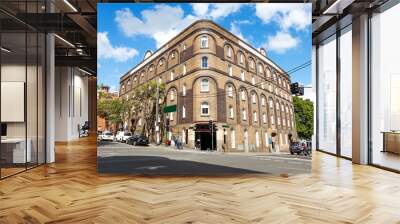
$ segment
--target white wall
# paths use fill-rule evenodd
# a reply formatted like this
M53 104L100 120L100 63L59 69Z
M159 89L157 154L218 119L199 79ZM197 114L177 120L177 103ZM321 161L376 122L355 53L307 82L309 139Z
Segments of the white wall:
M82 75L85 75L75 68L69 67L56 67L55 94L55 141L67 141L77 139L79 138L78 125L82 126L86 120L88 122L88 78Z

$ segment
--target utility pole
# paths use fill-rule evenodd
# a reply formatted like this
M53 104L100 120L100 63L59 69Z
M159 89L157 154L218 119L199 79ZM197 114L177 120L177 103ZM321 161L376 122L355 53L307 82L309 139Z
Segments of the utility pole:
M159 80L157 80L156 83L157 83L156 94L156 117L155 121L156 137L156 144L158 145L160 144L159 137L160 139L159 132L159 121L158 123L159 117Z
M213 141L214 141L213 138L213 120L210 120L209 123L209 128L211 132L211 144L212 142L211 147L211 151L213 151L213 146L214 148Z

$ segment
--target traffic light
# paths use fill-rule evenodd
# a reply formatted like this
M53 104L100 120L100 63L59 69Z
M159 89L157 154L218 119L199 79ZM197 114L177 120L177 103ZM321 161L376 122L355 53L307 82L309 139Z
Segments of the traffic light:
M293 95L297 95L299 92L299 85L296 81L296 83L292 83L291 86L291 92Z
M304 87L302 86L303 87L299 87L299 90L297 95L299 96L303 96L304 94Z
M166 119L166 123L165 128L166 126L166 131L169 131L169 127L170 123L169 119Z
M292 95L301 96L305 95L304 94L304 86L298 86L300 85L296 82L297 83L292 83L291 86L291 91Z

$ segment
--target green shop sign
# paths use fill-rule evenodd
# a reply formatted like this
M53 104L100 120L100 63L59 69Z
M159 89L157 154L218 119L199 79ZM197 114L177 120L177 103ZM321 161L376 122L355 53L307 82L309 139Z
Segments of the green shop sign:
M169 106L165 106L163 109L164 113L176 112L177 107L175 106L177 105L167 105Z

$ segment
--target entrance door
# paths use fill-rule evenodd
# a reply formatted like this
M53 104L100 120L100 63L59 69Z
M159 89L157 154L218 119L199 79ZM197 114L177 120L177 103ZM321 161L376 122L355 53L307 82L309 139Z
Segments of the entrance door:
M217 141L216 135L216 131L213 131L213 135L212 134L211 136L211 132L208 127L208 124L198 124L196 125L195 138L195 143L199 141L200 141L200 146L201 150L216 150L217 146L216 139ZM214 146L213 148L212 146L212 142ZM213 136L213 140L212 141L212 136Z

